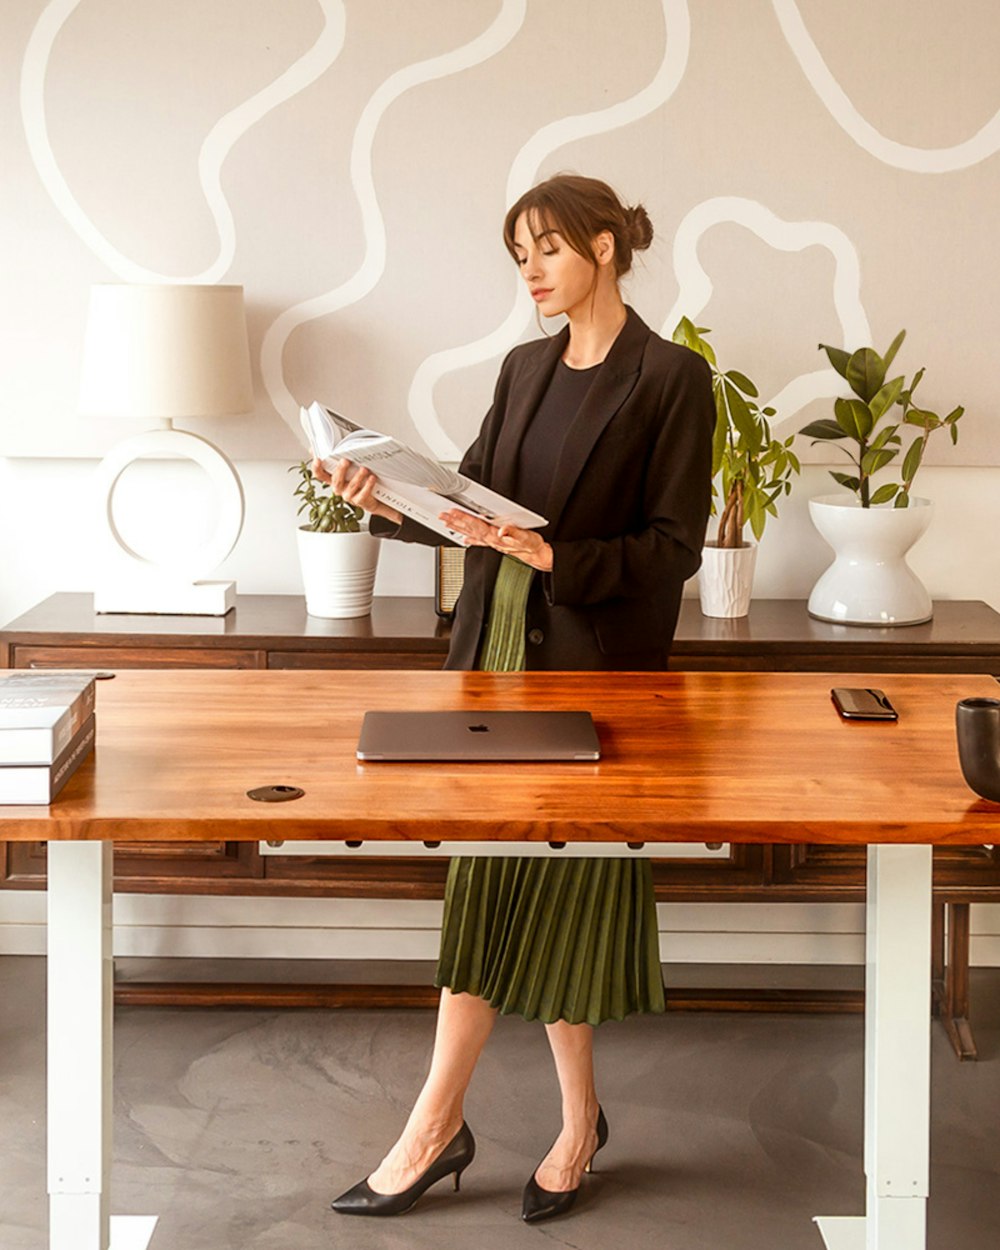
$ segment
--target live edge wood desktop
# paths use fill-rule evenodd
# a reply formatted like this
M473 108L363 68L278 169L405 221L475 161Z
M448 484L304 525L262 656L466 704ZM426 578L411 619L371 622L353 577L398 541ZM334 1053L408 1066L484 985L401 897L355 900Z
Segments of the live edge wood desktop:
M508 855L562 843L592 853L637 854L644 845L677 842L794 845L805 831L814 845L867 847L864 1139L865 1205L862 1216L815 1217L826 1250L924 1250L929 1189L932 848L1000 843L1000 805L979 800L962 781L954 738L954 707L958 698L993 695L997 684L987 674L874 676L873 685L891 682L900 723L841 722L829 701L830 673L664 673L620 674L518 673L124 671L98 689L98 746L52 807L8 807L3 817L10 841L49 844L47 1104L50 1250L104 1250L128 1231L148 1245L148 1217L108 1217L112 1148L112 846L141 842L368 840L396 845L438 839L458 850L480 841ZM588 764L358 764L354 752L364 708L575 708L589 706L602 743L602 759ZM255 803L246 792L277 780L302 787L302 797L287 803ZM318 722L310 713L319 703L329 714Z
M332 669L439 669L447 650L449 626L434 613L430 598L378 598L368 619L332 621L309 617L299 596L238 596L236 608L223 618L95 615L90 594L57 594L0 630L0 667ZM928 624L892 629L833 625L808 618L803 601L755 601L747 618L719 621L702 616L696 601L684 601L672 658L673 671L758 671L1000 674L1000 615L981 602L939 602ZM435 859L262 855L254 842L228 840L131 842L116 849L115 888L130 892L397 898L439 898L447 864ZM712 902L757 901L860 901L864 897L865 855L862 847L810 844L754 845L726 840L730 852L722 858L673 858L653 864L659 901ZM934 848L934 1001L959 1056L975 1057L968 1021L969 903L1000 900L1000 851L978 846ZM117 986L117 1001L328 1005L430 1003L434 993L422 987L132 983ZM860 1011L863 997L854 991L694 989L671 993L670 1006L683 1009ZM42 888L45 881L45 846L41 841L0 845L0 884L5 888ZM773 748L769 731L759 746L763 753Z

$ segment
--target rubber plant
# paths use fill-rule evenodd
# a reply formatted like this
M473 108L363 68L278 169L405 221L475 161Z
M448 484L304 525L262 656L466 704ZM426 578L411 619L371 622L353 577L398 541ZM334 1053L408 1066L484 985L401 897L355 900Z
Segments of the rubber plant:
M886 381L887 374L905 337L905 328L896 335L883 357L868 345L853 352L819 343L837 373L847 382L854 395L834 399L834 418L819 419L805 426L800 432L813 440L813 445L820 441L853 443L855 450L841 447L854 466L854 473L831 471L832 478L855 494L864 508L891 503L898 508L908 507L913 481L923 460L930 436L947 428L954 445L958 439L958 422L965 410L958 405L944 417L913 404L913 395L926 370L919 368L908 386L903 374ZM873 489L872 478L902 454L901 481L882 484ZM903 433L913 435L903 454Z
M720 479L722 505L716 541L718 547L733 548L745 546L743 531L748 524L757 542L762 538L768 516L777 516L778 499L790 493L792 475L800 473L800 462L792 450L795 434L782 441L772 437L769 421L776 413L773 407L759 407L759 390L746 375L736 370L723 371L719 367L714 349L705 337L711 332L708 328L696 326L688 317L682 317L673 333L673 340L700 354L711 367L716 416L713 443L713 515L717 514L716 500L721 496L715 482Z

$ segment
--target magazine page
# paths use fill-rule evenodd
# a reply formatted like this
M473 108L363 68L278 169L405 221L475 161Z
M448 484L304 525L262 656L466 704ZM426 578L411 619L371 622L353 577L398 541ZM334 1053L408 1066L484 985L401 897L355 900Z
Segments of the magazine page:
M377 480L373 490L374 497L453 541L462 542L462 536L437 519L439 513L455 507L480 517L494 525L510 524L529 529L546 525L545 518L496 493L413 449L394 438L356 424L315 402L308 408L301 409L300 418L314 455L330 468L337 459L345 458L372 471Z

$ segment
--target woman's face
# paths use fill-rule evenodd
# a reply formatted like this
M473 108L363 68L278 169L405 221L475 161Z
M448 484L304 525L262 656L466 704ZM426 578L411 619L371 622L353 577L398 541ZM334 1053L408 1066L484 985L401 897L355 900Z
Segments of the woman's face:
M530 226L527 214L523 213L517 221L514 232L514 249L516 262L536 304L544 316L551 317L561 313L571 314L582 309L592 299L598 278L598 264L582 256L569 245L558 231L541 229L536 237ZM541 223L535 222L536 230Z

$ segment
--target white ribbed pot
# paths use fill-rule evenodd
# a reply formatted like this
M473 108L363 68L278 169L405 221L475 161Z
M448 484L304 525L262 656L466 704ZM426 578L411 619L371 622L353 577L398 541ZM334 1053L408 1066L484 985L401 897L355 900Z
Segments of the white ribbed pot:
M745 616L749 612L758 544L751 542L737 548L718 547L713 541L704 545L699 576L699 590L702 614L709 617L728 618Z
M863 625L898 626L929 621L933 612L930 595L905 561L906 553L923 534L932 518L933 504L928 499L911 498L908 508L898 509L889 504L863 509L856 497L837 494L809 500L809 512L818 531L835 552L835 560L815 584L808 601L809 614L823 620Z
M347 533L327 533L311 531L300 527L296 532L308 614L317 617L335 619L363 617L371 612L380 541L365 530Z

